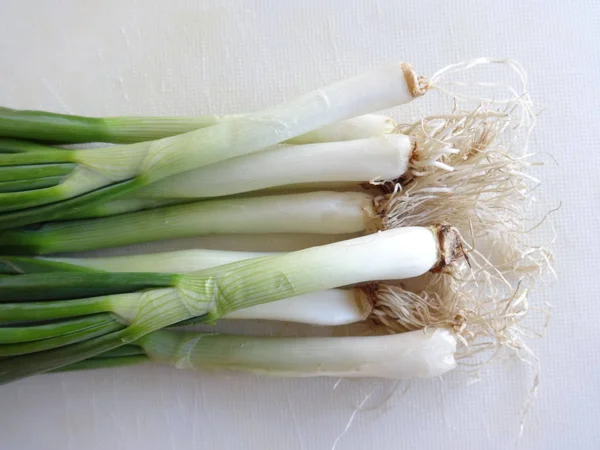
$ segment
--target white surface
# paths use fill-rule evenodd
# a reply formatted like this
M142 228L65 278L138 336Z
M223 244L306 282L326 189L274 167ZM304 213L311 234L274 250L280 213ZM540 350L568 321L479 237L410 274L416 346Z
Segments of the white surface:
M514 57L524 63L529 73L533 99L546 105L535 135L534 149L554 156L538 174L546 180L540 195L544 207L563 206L553 217L559 237L556 252L559 279L533 295L533 301L554 303L553 316L546 339L532 343L542 363L542 378L538 396L527 419L521 449L591 449L600 447L599 333L595 319L600 315L597 268L600 239L594 227L600 223L600 132L598 102L600 95L600 4L596 1L482 1L306 0L298 2L272 0L238 1L216 0L149 1L3 0L0 5L0 104L20 108L39 108L96 115L136 113L163 114L232 113L264 107L333 80L391 61L407 60L425 75L446 64L483 55ZM334 380L272 380L242 375L230 376L185 372L154 366L88 373L43 376L0 388L0 448L13 450L177 449L330 449L356 407L373 388L377 388L365 406L379 406L356 414L354 423L338 443L337 449L512 449L519 433L520 413L532 376L521 363L498 363L484 372L481 382L467 387L455 377L411 383L403 395L404 384L385 405L383 401L394 385L372 381L344 381L334 390ZM239 249L296 248L302 244L282 236L271 242L263 237L238 244ZM222 246L229 238L194 241L198 245ZM303 242L321 242L314 237Z

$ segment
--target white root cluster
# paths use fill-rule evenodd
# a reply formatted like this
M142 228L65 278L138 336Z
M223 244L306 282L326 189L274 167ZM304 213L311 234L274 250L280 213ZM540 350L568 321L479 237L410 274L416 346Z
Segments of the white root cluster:
M527 141L534 123L531 104L527 96L521 96L509 102L500 102L500 109L494 109L495 104L482 102L473 110L455 109L451 115L427 117L415 123L398 126L397 131L412 137L417 145L408 176L392 184L388 183L389 191L377 199L375 209L380 229L408 226L425 226L441 223L451 224L459 230L466 259L456 263L449 273L430 273L418 278L412 287L381 285L376 290L372 318L393 333L439 326L453 328L463 345L458 355L467 364L479 365L507 350L525 360L533 359L524 338L532 335L522 321L530 309L526 294L545 268L550 267L551 255L547 249L531 243L529 233L534 227L527 220L538 181L526 173L532 164L531 155L527 153Z

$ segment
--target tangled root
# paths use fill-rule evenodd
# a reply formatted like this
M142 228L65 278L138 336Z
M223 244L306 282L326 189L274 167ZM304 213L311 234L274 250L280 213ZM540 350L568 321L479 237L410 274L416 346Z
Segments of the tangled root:
M375 216L382 229L409 226L429 226L440 223L450 224L461 232L466 259L454 265L452 273L431 273L419 278L420 289L386 285L377 286L372 318L392 333L434 327L452 327L462 344L458 357L470 363L475 356L479 364L498 356L504 349L525 360L532 356L524 341L534 333L525 327L523 320L531 308L527 294L545 269L550 267L551 255L547 249L531 242L530 232L532 228L527 219L539 181L527 173L534 164L527 149L528 139L535 122L530 99L523 94L501 102L482 101L472 110L455 107L451 114L430 116L411 124L399 125L396 131L410 136L416 144L408 173L401 179L378 184L388 191L378 197L375 204ZM467 64L450 67L449 71L472 67ZM439 80L444 72L432 76L432 86ZM491 62L478 59L474 64ZM456 100L466 99L451 93Z

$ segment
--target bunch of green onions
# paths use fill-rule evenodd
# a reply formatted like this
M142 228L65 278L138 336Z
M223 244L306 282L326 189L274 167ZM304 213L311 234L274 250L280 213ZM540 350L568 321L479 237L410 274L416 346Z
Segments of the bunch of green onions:
M456 307L442 304L449 290L419 296L381 280L402 280L423 276L446 277L465 267L464 240L451 222L484 223L486 215L479 213L481 178L467 185L470 197L455 206L438 202L450 192L444 181L458 182L473 170L472 143L464 139L465 122L461 119L450 128L402 127L377 111L409 102L425 93L430 85L406 64L397 64L351 78L261 112L217 117L122 117L96 118L0 108L0 256L0 384L43 372L117 366L150 360L183 368L243 370L280 376L327 376L407 378L436 376L454 368L462 318ZM99 258L22 256L81 251L214 233L358 233L364 236L289 253L258 253L193 250L134 256ZM233 336L179 331L171 327L214 322L221 319L264 319L333 326L369 321L380 323L395 334L354 337L309 338ZM91 149L65 149L57 145L91 142L125 144ZM362 187L365 183L377 188L374 193Z
M32 374L67 366L139 340L145 336L166 327L187 322L213 322L238 310L337 287L385 279L402 279L418 276L431 270L440 270L452 263L460 253L458 237L452 227L406 227L286 254L260 256L186 274L114 272L104 272L80 266L68 273L68 263L44 263L40 272L36 272L34 260L27 271L27 262L6 260L3 265L22 274L5 276L0 279L0 315L5 326L0 334L4 359L0 360L0 381L7 382ZM355 291L325 294L338 303L339 309L355 306L339 300L357 297ZM456 344L447 332L430 335L441 339L448 351L443 360L453 362L450 341ZM372 258L377 262L365 266L364 262ZM57 264L60 272L53 271Z
M394 64L336 83L280 105L258 112L226 119L200 129L188 120L186 133L169 136L180 131L171 129L163 133L167 137L147 142L147 136L134 130L134 139L144 142L94 149L69 151L62 149L37 150L28 147L0 155L0 182L10 182L9 191L0 194L0 229L61 218L66 214L142 188L168 177L237 157L254 153L344 120L408 102L425 93L422 83L408 64ZM80 128L105 129L120 123L120 119L98 121L33 112L5 110L0 130L6 130L5 135L36 140L38 128L42 139L73 142L79 136L105 140L111 133L79 132ZM125 118L123 126L115 126L127 134L128 122L137 122L140 128L155 128L156 120L145 127L143 119ZM177 120L166 119L165 128ZM69 131L60 139L66 127Z

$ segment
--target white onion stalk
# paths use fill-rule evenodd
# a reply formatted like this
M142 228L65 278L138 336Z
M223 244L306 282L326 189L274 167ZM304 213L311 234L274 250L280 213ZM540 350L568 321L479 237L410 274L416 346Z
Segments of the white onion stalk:
M6 231L0 235L0 243L6 252L40 254L81 251L169 239L214 234L257 233L295 233L342 234L372 232L394 228L394 224L406 214L411 214L410 203L396 201L394 197L390 198L357 192L311 192L309 193L212 200L165 207L101 218L50 223L31 231Z
M286 143L298 145L315 143L347 141L363 139L378 136L386 135L393 132L397 125L396 121L389 116L377 114L366 114L361 116L355 117L326 126L304 134L286 141Z
M372 304L367 292L359 288L353 289L331 289L293 297L270 303L245 308L226 314L223 319L270 320L300 323L323 326L336 326L356 323L367 319L372 312Z
M259 153L232 159L165 179L151 185L135 193L136 197L165 198L192 198L217 197L281 186L307 183L328 182L352 182L361 183L373 180L392 180L402 177L408 169L415 145L407 135L391 134L386 136L343 142L334 142L323 144L311 144L299 146L278 146Z
M152 361L172 365L181 369L226 370L243 371L281 377L341 377L354 378L371 377L397 379L424 378L439 376L455 367L454 355L457 344L456 339L448 329L431 329L384 336L305 338L212 335L163 331L150 334L137 342Z

